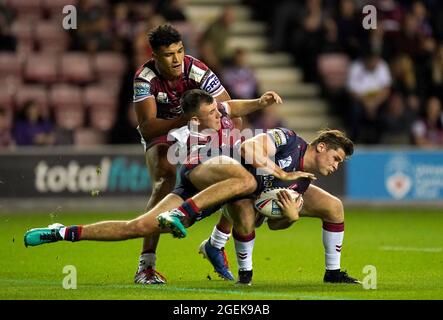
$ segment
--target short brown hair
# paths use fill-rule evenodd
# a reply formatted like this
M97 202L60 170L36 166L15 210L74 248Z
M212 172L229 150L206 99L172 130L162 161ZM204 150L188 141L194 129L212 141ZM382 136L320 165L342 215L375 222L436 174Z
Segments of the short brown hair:
M354 150L354 144L350 139L346 137L345 133L339 130L324 129L319 131L319 133L316 139L310 143L312 146L316 146L320 143L325 143L326 146L335 150L342 148L344 151L347 157L349 157L353 154Z

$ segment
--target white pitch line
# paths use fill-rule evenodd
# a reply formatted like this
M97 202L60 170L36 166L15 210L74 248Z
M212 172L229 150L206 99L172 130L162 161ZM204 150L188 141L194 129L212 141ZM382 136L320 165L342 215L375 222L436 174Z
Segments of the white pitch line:
M131 289L149 291L160 291L201 293L224 294L233 296L237 295L242 296L268 299L272 298L277 300L284 299L325 300L358 300L363 299L358 297L331 296L313 295L307 294L274 292L264 291L251 291L247 289L244 291L239 288L239 290L228 289L192 288L169 286L171 285L161 286L157 286L147 287L134 284L102 284L96 285L90 284L81 284L77 283L78 286L77 291L83 288L87 288L92 289L96 288L125 289ZM8 279L0 279L0 283L36 285L61 286L61 282L38 280Z
M421 252L436 253L443 252L443 248L437 247L412 247L394 246L384 246L380 247L380 250L387 251L408 251Z

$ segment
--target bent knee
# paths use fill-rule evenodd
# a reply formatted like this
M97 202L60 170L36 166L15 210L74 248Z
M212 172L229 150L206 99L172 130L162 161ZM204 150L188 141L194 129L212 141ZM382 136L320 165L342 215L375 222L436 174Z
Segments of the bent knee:
M338 198L335 197L331 199L329 207L327 211L327 216L325 217L328 222L339 223L344 222L344 207L342 201Z
M243 194L250 194L254 192L255 191L257 187L257 183L253 175L249 173L247 173L241 177L242 193Z

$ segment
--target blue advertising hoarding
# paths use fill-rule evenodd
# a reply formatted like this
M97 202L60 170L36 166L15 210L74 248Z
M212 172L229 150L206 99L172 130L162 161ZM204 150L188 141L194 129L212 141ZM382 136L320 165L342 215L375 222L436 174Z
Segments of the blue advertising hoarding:
M357 150L352 157L347 163L346 184L346 194L348 199L353 200L383 200L402 201L406 200L423 201L432 200L439 201L443 200L443 151L407 150L381 151L383 150Z

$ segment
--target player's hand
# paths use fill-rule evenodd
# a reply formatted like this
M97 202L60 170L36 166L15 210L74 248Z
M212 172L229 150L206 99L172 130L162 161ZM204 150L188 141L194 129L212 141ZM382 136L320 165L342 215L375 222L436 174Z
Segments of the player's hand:
M282 210L283 215L291 222L297 221L299 218L299 212L301 211L303 204L303 199L301 193L294 201L292 198L289 193L290 192L284 191L280 191L277 195L278 198L277 203L278 205Z
M276 104L280 104L282 103L282 99L276 92L272 91L267 91L260 97L259 101L259 105L264 108L273 105L274 103Z
M278 178L285 181L290 180L296 180L300 178L306 178L311 180L312 181L316 180L317 179L314 174L307 172L299 171L296 171L292 172L284 172L283 176Z

